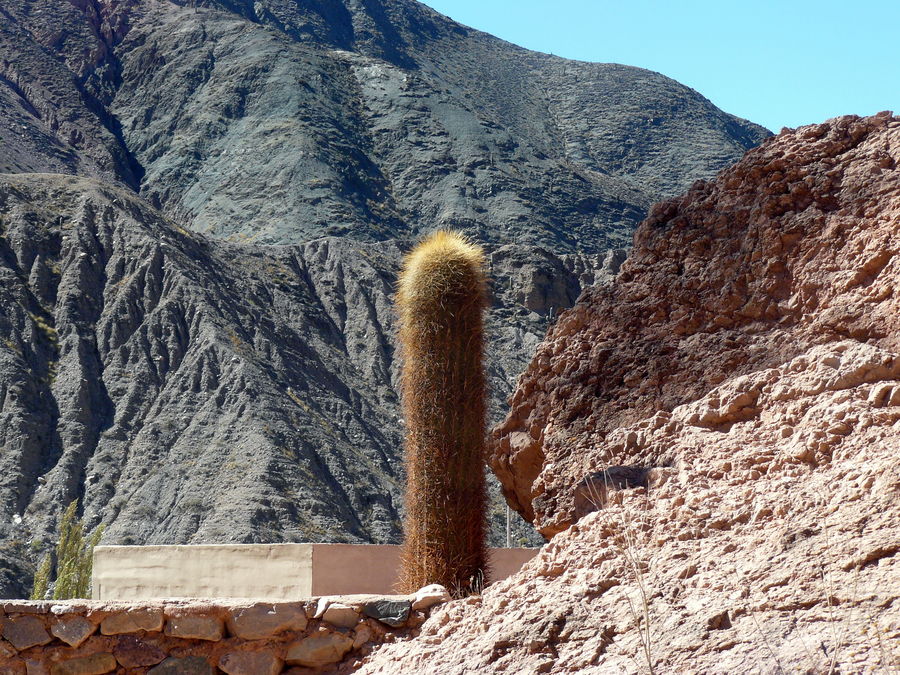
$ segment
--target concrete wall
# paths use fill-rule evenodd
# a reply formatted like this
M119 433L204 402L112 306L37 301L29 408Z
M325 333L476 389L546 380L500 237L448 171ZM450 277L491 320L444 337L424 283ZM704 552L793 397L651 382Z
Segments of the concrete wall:
M99 546L94 550L93 600L142 600L158 598L247 598L290 601L316 596L369 593L390 594L396 581L400 547L386 545L314 544L253 544L245 545L155 546ZM492 570L490 581L496 581L515 573L538 549L491 549L490 556Z
M489 550L489 562L490 566L489 581L498 581L506 578L518 572L524 564L533 558L540 549L534 548L496 548Z
M312 595L323 595L369 593L391 593L396 582L399 559L399 546L386 545L317 544L312 549Z

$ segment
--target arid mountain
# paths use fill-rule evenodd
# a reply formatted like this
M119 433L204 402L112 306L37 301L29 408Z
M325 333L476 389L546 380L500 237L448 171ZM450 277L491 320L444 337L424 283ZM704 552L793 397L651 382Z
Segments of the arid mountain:
M403 249L396 241L363 244L346 238L325 238L294 246L267 247L212 241L184 229L128 190L84 178L46 174L0 175L0 270L4 312L0 317L0 410L0 502L8 515L1 525L8 560L28 558L26 542L47 540L61 505L80 495L92 526L104 522L108 543L164 543L248 541L397 541L399 537L401 421L396 391L391 296ZM570 254L558 258L540 249L505 246L490 251L497 306L491 323L490 378L495 391L494 416L500 415L501 398L539 339L551 307L572 305L582 284L611 278L619 260Z
M725 114L695 92L659 74L619 65L582 63L530 52L457 24L412 0L318 1L283 0L179 3L147 0L63 2L55 0L3 0L0 30L0 90L5 100L0 171L59 172L93 176L126 184L191 230L263 243L298 243L327 234L377 241L443 226L462 227L484 242L541 244L557 252L597 252L625 244L649 205L726 166L767 135L762 128Z
M489 359L495 421L506 413L504 400L555 315L573 304L584 287L610 279L648 205L724 168L767 135L764 129L721 112L697 93L655 73L619 65L578 63L527 51L457 24L411 0L276 0L180 3L163 0L0 0L0 173L0 247L0 391L3 395L0 422L0 596L23 594L34 558L48 545L59 510L78 496L90 526L105 523L108 543L325 540L395 541L398 536L401 429L396 391L390 294L401 255L418 233L442 226L462 228L490 251L494 296Z
M454 673L763 672L894 672L900 665L900 200L900 118L884 113L868 118L846 117L784 133L749 152L741 162L676 199L658 204L636 232L634 249L613 284L591 289L554 325L518 384L509 418L495 430L493 465L509 498L553 540L520 573L474 597L447 604L431 617L416 640L380 648L359 673L433 672Z

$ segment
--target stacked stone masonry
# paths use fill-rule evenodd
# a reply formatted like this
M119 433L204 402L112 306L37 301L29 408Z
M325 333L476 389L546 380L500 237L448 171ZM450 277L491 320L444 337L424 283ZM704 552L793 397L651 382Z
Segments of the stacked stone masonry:
M267 675L327 672L348 668L379 644L411 636L424 621L430 607L449 598L441 587L432 587L411 596L340 596L293 602L163 600L138 604L82 601L33 602L21 601L0 603L0 675L101 675L107 673L162 675L211 675L218 672L230 675Z

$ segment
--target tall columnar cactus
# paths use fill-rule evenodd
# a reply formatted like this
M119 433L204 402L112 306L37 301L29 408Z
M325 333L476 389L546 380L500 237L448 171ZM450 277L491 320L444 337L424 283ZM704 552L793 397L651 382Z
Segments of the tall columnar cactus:
M397 293L403 366L402 375L403 408L406 425L406 516L401 563L400 585L407 593L430 583L440 583L459 596L478 588L486 573L486 495L484 475L485 453L486 384L483 369L483 313L487 303L483 251L455 232L438 231L416 247L405 259Z

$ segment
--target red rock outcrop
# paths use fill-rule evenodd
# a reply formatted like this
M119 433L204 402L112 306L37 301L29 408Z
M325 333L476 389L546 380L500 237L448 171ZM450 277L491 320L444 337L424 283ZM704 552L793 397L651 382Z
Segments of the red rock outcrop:
M726 379L777 366L817 345L849 339L900 352L900 226L900 120L886 113L867 118L847 117L781 134L755 149L711 183L697 182L686 195L657 205L635 234L634 249L613 286L591 289L553 327L520 380L507 420L494 431L492 465L512 506L550 537L572 523L573 485L597 463L623 464L623 451L603 442L611 431L699 398ZM707 425L722 428L734 422L755 405L749 396ZM643 459L663 466L677 461L671 452Z
M558 321L520 382L508 420L495 431L494 464L512 502L554 538L520 573L486 589L483 595L447 604L432 615L414 641L383 646L365 662L362 673L892 672L900 667L900 167L900 119L883 114L865 119L847 117L783 133L710 183L697 183L686 196L658 205L636 233L634 252L611 288L595 288Z

